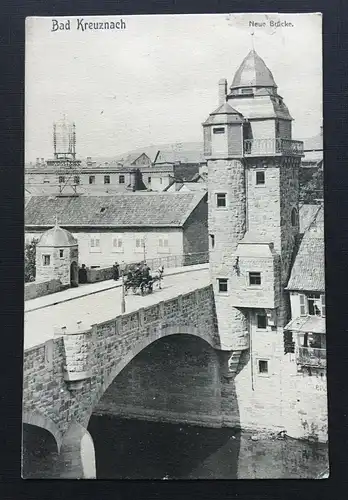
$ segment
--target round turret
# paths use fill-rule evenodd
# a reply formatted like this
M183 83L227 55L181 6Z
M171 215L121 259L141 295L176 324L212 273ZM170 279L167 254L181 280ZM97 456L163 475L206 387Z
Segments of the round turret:
M61 284L65 286L78 286L78 242L70 232L60 227L56 223L54 227L43 233L36 247L36 281L40 282L44 282L56 279L61 281Z

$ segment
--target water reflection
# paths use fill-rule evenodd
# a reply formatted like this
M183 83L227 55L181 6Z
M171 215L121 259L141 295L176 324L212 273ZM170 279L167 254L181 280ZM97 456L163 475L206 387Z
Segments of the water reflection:
M120 479L229 479L292 478L316 478L327 466L327 445L303 442L291 439L270 439L262 438L252 441L250 433L241 432L228 428L215 429L202 427L129 420L106 416L92 416L89 427L95 445L97 472L97 478Z

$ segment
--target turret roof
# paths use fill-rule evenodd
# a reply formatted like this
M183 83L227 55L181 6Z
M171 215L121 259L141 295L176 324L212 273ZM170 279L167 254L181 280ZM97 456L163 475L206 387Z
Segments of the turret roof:
M245 87L277 87L272 74L261 57L260 57L253 48L244 59L240 66L235 74L231 87L231 90L236 88Z
M202 125L210 125L222 123L240 123L244 121L244 118L242 114L232 107L226 102L219 106L216 110L211 113L208 118ZM219 115L225 115L223 118Z
M41 237L39 241L37 246L42 247L64 247L77 245L77 241L70 232L58 226L57 221L54 227L44 232Z

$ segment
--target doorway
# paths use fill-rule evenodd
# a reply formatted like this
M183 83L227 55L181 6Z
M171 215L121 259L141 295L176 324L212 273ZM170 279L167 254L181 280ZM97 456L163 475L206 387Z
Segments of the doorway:
M74 260L71 264L70 269L70 283L72 287L77 287L78 285L78 266L76 262Z

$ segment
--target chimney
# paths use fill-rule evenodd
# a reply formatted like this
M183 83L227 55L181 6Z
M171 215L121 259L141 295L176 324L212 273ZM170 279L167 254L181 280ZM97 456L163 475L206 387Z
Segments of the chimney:
M36 160L36 166L40 166L40 158L37 157Z
M225 103L226 102L227 90L227 80L225 79L220 79L219 82L219 105L221 105Z

